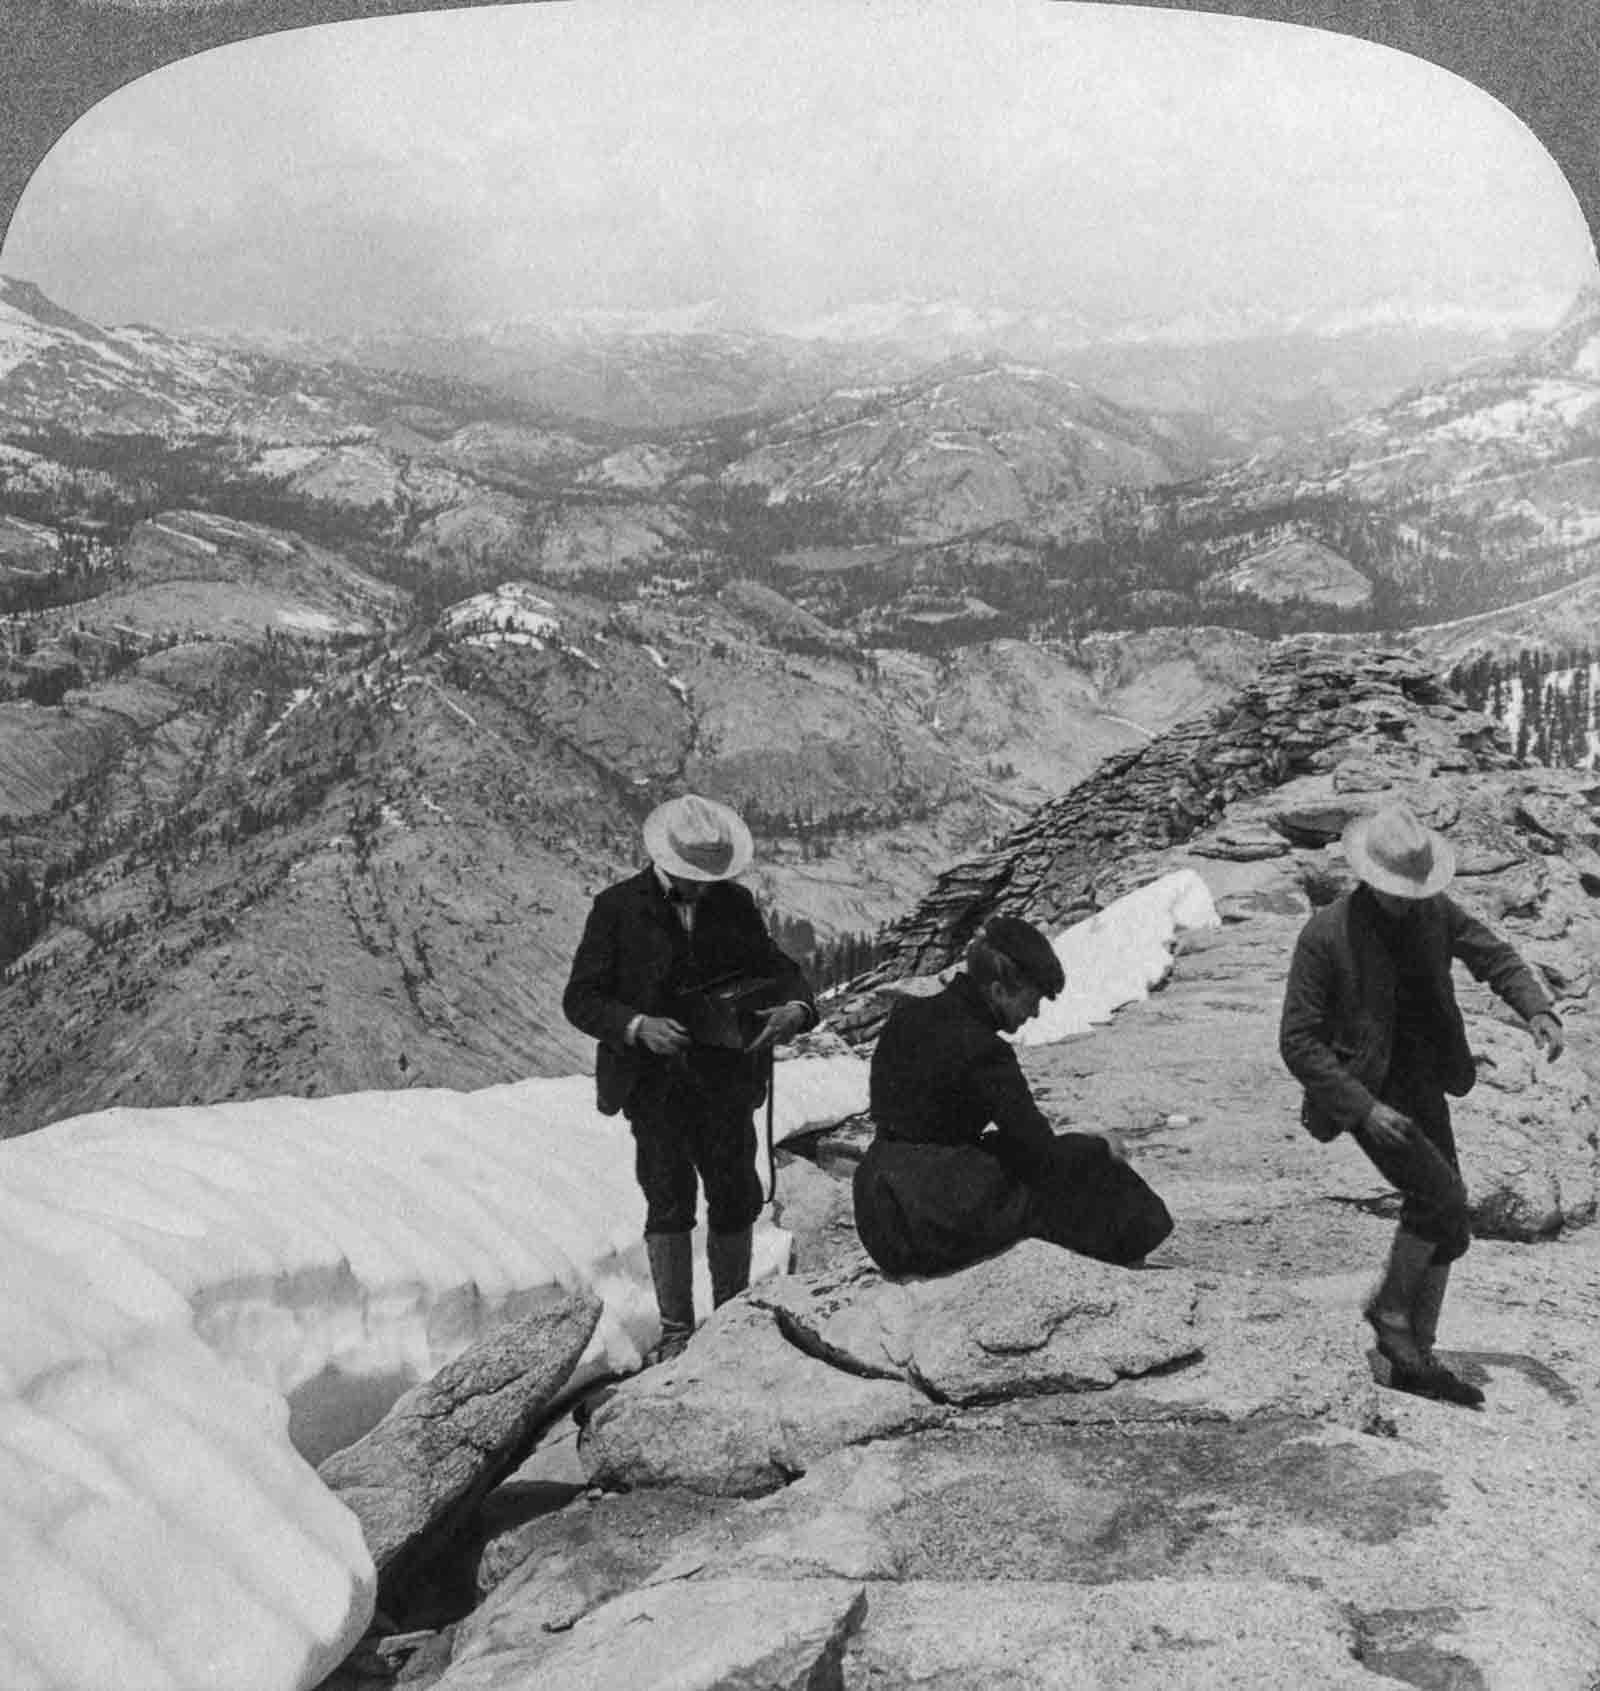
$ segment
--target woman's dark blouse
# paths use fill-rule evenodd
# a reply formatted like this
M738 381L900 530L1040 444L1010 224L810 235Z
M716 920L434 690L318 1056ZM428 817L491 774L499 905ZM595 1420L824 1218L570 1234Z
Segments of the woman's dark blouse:
M995 1019L975 984L963 973L935 996L903 1000L891 1013L878 1040L870 1068L869 1107L880 1137L896 1142L976 1145L990 1126L996 1130L981 1141L1013 1174L1025 1180L1045 1175L1055 1134L1036 1104L1012 1047L1002 1039Z

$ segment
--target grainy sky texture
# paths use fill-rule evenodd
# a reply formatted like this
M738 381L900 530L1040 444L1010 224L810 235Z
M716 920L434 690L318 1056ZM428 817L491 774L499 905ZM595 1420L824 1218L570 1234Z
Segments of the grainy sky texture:
M1290 313L1399 301L1527 313L1594 278L1590 240L1561 173L1517 119L1479 90L1426 63L1326 32L1185 13L1018 0L567 0L295 31L217 51L156 73L88 114L58 145L24 195L0 265L99 320L337 330L394 322L466 323L589 306L656 310L715 298L766 322L793 322L855 302L913 297L1078 310L1098 326L1200 313Z

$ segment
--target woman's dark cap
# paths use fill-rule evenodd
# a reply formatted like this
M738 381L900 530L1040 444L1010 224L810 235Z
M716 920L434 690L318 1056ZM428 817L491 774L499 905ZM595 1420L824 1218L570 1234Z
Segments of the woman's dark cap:
M980 936L991 948L1008 958L1046 998L1055 999L1066 984L1064 969L1049 940L1040 930L1021 918L1005 915L990 917Z

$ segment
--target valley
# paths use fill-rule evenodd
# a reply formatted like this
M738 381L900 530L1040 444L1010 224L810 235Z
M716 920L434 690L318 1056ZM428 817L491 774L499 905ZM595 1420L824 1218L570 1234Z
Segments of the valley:
M405 371L85 323L18 281L0 281L0 878L0 1111L8 1134L92 1108L417 1085L463 1087L581 1068L589 1049L559 1015L559 992L588 896L638 858L638 821L658 799L690 786L738 806L759 837L751 888L824 985L874 963L880 937L956 864L980 856L1099 769L1239 691L1283 634L1410 643L1440 663L1579 637L1600 567L1600 488L1587 476L1600 418L1600 306L1585 300L1547 340L1356 415L1219 463L1179 408L1143 410L990 346L811 336L803 382L754 380L701 324L672 343L673 358L722 372L714 416L645 399L627 416L556 407L557 389L474 386L456 365ZM605 342L615 375L645 394L669 349L633 331Z

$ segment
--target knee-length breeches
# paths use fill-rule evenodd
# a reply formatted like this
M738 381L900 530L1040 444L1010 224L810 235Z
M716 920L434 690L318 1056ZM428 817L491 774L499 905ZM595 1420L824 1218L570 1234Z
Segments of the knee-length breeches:
M734 1232L752 1224L763 1209L764 1197L757 1167L757 1139L749 1093L742 1087L734 1094L686 1081L651 1088L649 1094L631 1103L628 1116L635 1144L635 1175L646 1201L645 1234L688 1232L695 1226L698 1190L704 1189L708 1228L718 1232Z

